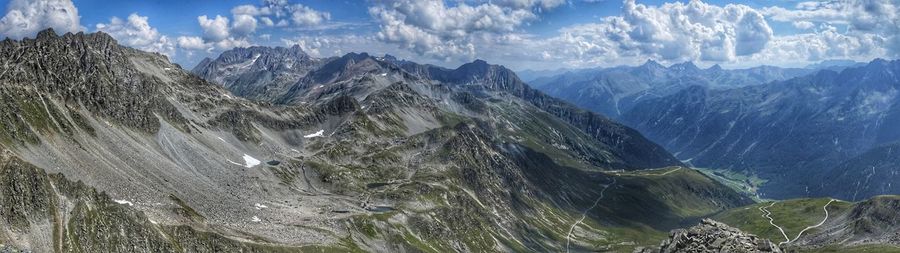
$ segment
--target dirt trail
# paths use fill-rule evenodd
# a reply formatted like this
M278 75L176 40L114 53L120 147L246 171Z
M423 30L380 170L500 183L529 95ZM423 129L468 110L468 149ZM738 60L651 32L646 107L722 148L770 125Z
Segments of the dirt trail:
M827 220L829 217L829 213L827 209L827 208L831 203L835 201L835 199L832 199L822 207L825 213L825 216L821 222L815 225L811 226L809 226L804 229L792 240L789 242L793 242L798 240L802 234L808 230L822 226Z
M568 253L570 251L570 247L572 235L576 226L584 221L588 212L596 207L599 203L604 197L604 194L607 189L612 186L616 183L616 178L613 178L613 180L611 183L604 186L600 193L600 195L594 202L592 206L587 209L582 213L582 217L576 222L572 225L566 237L567 241L566 246L566 252Z
M821 226L826 222L829 217L829 213L827 207L833 202L837 200L832 199L822 207L825 213L825 216L822 221L815 225L809 226L800 231L794 239L790 239L781 226L774 224L774 220L771 216L772 213L766 209L773 206L778 202L773 202L769 206L761 207L758 209L764 213L763 217L769 219L769 223L780 231L785 238L785 241L780 242L779 245L780 246L784 244L794 242L798 240L802 235L802 234L811 229L817 228Z
M784 243L786 243L790 241L790 239L785 232L782 227L778 226L779 225L774 224L774 220L771 216L771 212L766 209L773 206L778 202L773 202L768 206L764 207L760 207L759 210L765 214L762 216L768 219L770 224L778 229L784 237L785 241L779 243L779 246Z

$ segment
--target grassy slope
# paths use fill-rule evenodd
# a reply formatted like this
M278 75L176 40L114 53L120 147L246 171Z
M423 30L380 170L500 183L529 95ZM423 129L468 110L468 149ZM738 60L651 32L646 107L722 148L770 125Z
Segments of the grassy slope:
M764 215L760 208L765 206L770 211L775 224L781 226L790 239L794 239L804 228L818 224L825 216L822 207L831 199L821 198L819 199L799 199L776 202L773 206L771 202L765 202L730 210L715 216L715 219L740 229L746 232L758 235L777 243L785 241L784 237L778 229L769 224L769 220ZM834 201L828 207L830 218L836 217L850 209L852 203L841 201ZM803 234L813 233L817 230L812 228Z

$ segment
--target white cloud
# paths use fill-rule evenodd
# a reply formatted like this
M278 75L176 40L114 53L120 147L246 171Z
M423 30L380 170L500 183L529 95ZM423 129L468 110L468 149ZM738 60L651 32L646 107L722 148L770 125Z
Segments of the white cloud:
M231 11L235 18L241 15L247 15L255 17L260 17L261 22L267 26L272 26L276 24L280 26L287 26L289 21L298 26L315 26L331 19L331 14L328 12L322 12L300 4L291 4L284 0L265 0L261 6L251 5L242 5L234 7Z
M792 24L794 27L802 30L807 30L812 28L815 27L815 24L809 21L796 21L792 22Z
M104 32L110 35L114 38L121 44L145 51L156 52L171 56L175 53L175 44L166 36L161 34L149 24L148 17L139 15L136 13L128 15L127 20L123 20L117 17L112 17L109 23L101 23L96 25L96 30Z
M298 4L287 7L291 12L291 19L295 25L302 26L307 26L318 25L325 21L330 19L330 13L324 12L320 12L308 7Z
M189 50L204 50L208 49L208 45L204 42L202 38L195 36L179 36L177 40L178 47Z
M748 11L742 15L742 16L734 28L737 30L735 49L735 54L739 56L750 55L761 51L772 38L773 36L773 32L761 14L755 11Z
M242 5L234 7L231 11L233 15L237 16L238 15L249 15L253 16L268 15L270 12L269 8L265 7L259 7L252 5Z
M826 41L835 42L839 44L824 45L828 50L815 50L826 53L821 57L840 56L849 51L866 51L866 55L870 55L879 50L885 50L884 54L891 57L900 57L900 2L893 0L870 0L866 1L836 0L837 1L803 2L797 4L793 10L781 7L768 7L762 9L763 13L772 19L781 22L792 22L797 28L806 27L812 28L810 24L821 23L824 31L793 36L814 37L818 41ZM845 46L857 44L863 47L856 50L848 50ZM846 26L846 29L837 30L828 28L836 25ZM810 55L814 58L819 55Z
M259 36L252 36L260 29L270 29L274 27L287 27L292 23L298 27L309 27L318 26L331 19L331 14L327 12L322 12L300 4L291 4L285 0L265 0L259 5L241 5L231 8L231 19L221 15L216 15L213 19L205 15L197 17L198 22L202 31L202 36L182 36L176 39L178 47L189 51L194 50L204 50L210 53L214 51L227 50L236 47L247 47L254 44L250 39L260 39L266 41L271 40L272 34L266 34Z
M880 36L873 34L860 34L852 35L840 32L835 26L822 25L822 27L811 33L780 36L773 39L770 46L758 54L747 59L752 62L762 62L770 64L777 63L789 63L799 61L808 61L813 62L828 59L852 59L864 61L877 57L881 57L887 53L887 49L881 46L887 42Z
M461 2L455 6L448 6L441 0L399 0L369 8L370 13L380 24L381 29L376 35L380 40L398 44L403 48L414 51L419 54L449 60L456 58L473 58L476 53L476 48L473 42L477 38L490 37L515 31L528 21L535 20L538 16L529 9L522 9L543 1L525 1L521 3L517 1L506 1L507 7L492 3L484 3L473 5ZM524 8L509 8L517 6Z
M0 36L16 39L33 36L38 32L47 28L53 28L57 33L74 32L85 30L80 24L80 18L78 14L78 10L70 0L10 0L7 5L7 12L0 21Z
M269 27L274 26L274 21L268 17L261 17L260 20L265 26Z
M255 45L246 38L238 38L230 37L224 40L217 42L211 44L218 50L228 50L237 47L249 47Z
M241 14L242 15L235 15L233 25L231 30L236 36L240 37L245 36L251 34L256 31L257 25L257 20L253 16Z
M542 58L563 61L570 65L585 67L594 64L616 64L641 62L649 58L665 62L698 61L725 62L733 61L740 57L760 53L774 37L772 30L766 22L762 14L750 7L743 5L730 4L723 6L710 5L699 1L692 1L686 4L678 2L654 6L638 4L632 0L628 0L624 3L621 15L602 18L600 22L576 25L561 29L559 36L539 41L528 42L539 46L533 49L542 52Z
M209 18L205 15L204 15L197 18L203 32L203 39L208 42L218 42L226 39L230 36L229 25L229 19L225 17L218 15L212 19Z
M524 9L534 7L539 7L545 9L551 9L566 3L566 0L495 0L490 2L502 6L520 9Z
M200 37L194 36L181 36L177 38L177 43L178 47L189 51L204 50L211 53L216 50L228 50L237 47L247 47L255 45L246 38L239 38L229 37L216 42L207 41Z
M497 1L474 1L477 5L469 0L450 6L439 0L418 1L396 0L370 8L370 13L381 26L376 38L424 56L455 62L476 57L494 59L507 63L520 64L527 62L561 62L566 65L583 67L595 64L609 64L639 62L652 58L665 62L698 61L729 62L761 52L775 36L761 12L745 5L733 4L719 6L697 1L668 3L658 6L639 4L632 0L624 1L621 15L605 17L593 23L585 23L562 28L557 36L540 38L522 33L521 28L540 18L540 10L561 6L565 1L515 0Z

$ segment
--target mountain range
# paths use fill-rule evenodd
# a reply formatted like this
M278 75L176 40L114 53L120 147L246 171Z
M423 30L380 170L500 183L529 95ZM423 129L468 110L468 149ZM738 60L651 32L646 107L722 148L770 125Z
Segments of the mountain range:
M640 66L577 71L550 77L539 78L531 83L537 88L587 109L615 118L636 129L690 165L715 170L727 170L758 179L762 182L747 182L746 186L763 198L821 197L828 196L850 200L860 200L882 194L894 194L900 192L892 183L894 159L890 155L899 138L895 125L898 112L896 94L898 85L896 61L876 60L865 64L852 61L827 61L800 69L779 68L765 66L747 69L723 69L717 66L701 69L688 62L665 67L651 60Z
M298 48L250 47L231 50L188 71L161 55L124 47L104 32L57 35L52 29L40 32L35 39L0 41L0 58L5 64L0 76L0 122L6 130L0 134L0 251L53 252L573 252L600 251L627 252L655 247L661 241L693 240L687 234L666 240L669 230L691 226L710 216L734 222L730 225L756 233L755 228L735 222L763 216L740 212L761 205L744 193L719 181L715 175L692 169L653 140L661 136L651 131L648 139L637 130L531 87L509 69L479 60L452 69L358 52L330 58L313 58ZM867 208L842 215L792 246L810 248L843 247L839 240L850 236L856 245L897 245L896 239L879 235L893 231L891 200L856 203ZM751 236L726 228L739 239L726 248L743 248ZM857 154L866 157L891 157L892 148ZM752 74L722 74L722 78L743 79ZM653 108L651 98L633 108ZM688 65L663 71L694 71ZM760 89L764 86L748 84L739 89ZM671 94L700 90L706 88L688 88Z
M667 152L632 129L529 88L508 69L478 61L451 70L425 65L402 64L361 53L316 60L295 49L243 49L223 54L224 58L202 64L233 74L208 82L168 61L164 56L123 47L105 33L58 35L48 29L32 39L2 41L0 51L7 66L0 75L4 131L0 194L2 247L35 251L147 252L170 251L198 252L217 251L543 251L582 250L651 244L668 230L710 214L750 203L749 199L696 171L672 167L666 176L612 173L683 165ZM281 77L244 83L249 75L289 77L296 68L306 68L304 76L288 82ZM233 95L227 88L249 93L250 100ZM223 62L242 62L255 67L233 68ZM277 59L264 52L295 52ZM600 199L619 204L596 209ZM613 232L632 231L612 237L602 236Z
M632 67L627 66L599 69L592 69L576 71L554 76L539 78L530 82L530 84L552 96L561 98L583 108L597 112L612 118L619 118L637 104L646 100L668 96L688 87L701 86L713 89L726 89L757 85L804 75L813 71L809 69L783 68L763 66L748 69L726 70L717 65L703 70L690 62L676 64L666 67L649 59L644 65Z
M851 200L859 200L877 195L899 193L900 189L893 187L893 157L886 155L900 136L900 131L895 126L900 123L897 91L900 86L900 61L875 60L862 67L850 67L839 72L824 70L809 75L763 85L725 90L716 90L700 86L693 86L666 97L645 101L623 116L623 120L673 152L682 160L689 160L693 166L728 169L758 175L769 182L762 186L762 194L767 197L784 198L807 196L828 196Z

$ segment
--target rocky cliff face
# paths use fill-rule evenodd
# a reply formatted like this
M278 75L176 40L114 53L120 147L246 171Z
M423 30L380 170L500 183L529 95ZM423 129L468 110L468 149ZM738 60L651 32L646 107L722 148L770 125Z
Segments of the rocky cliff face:
M258 99L276 96L283 93L299 79L323 62L319 59L312 58L295 45L289 48L278 47L274 48L262 47L237 48L224 52L215 59L205 59L190 71L194 74L211 82L221 85L236 95Z
M729 226L709 219L704 219L700 224L686 229L673 230L668 239L664 240L660 245L658 249L639 249L634 252L646 253L655 252L663 253L712 252L783 252L777 245L766 239L762 239Z
M39 33L36 38L21 41L5 40L0 43L0 58L9 59L0 76L5 83L0 91L0 95L8 106L3 112L7 129L20 140L37 138L34 134L23 128L26 123L38 128L53 128L72 129L62 119L76 104L93 113L120 124L139 129L145 132L154 132L160 128L155 114L177 124L184 123L174 106L161 95L166 88L163 78L154 74L143 73L137 68L124 68L120 67L168 63L164 56L137 52L132 49L118 46L116 41L106 34L67 34L61 37L51 29ZM39 118L39 113L48 113L47 118ZM51 104L51 96L59 104ZM61 107L54 111L49 105Z

